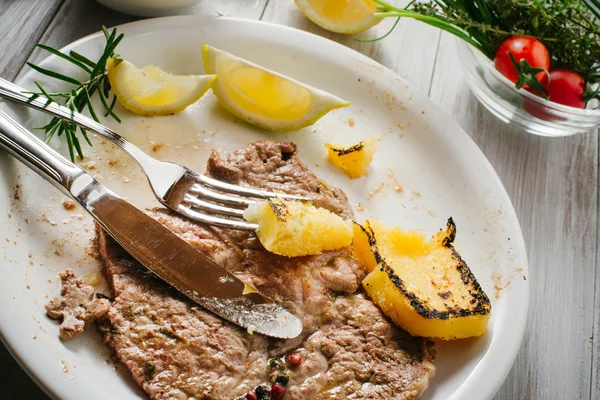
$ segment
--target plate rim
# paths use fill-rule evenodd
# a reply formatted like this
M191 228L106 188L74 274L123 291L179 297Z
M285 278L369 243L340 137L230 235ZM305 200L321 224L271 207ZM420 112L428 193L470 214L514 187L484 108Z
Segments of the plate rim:
M128 34L135 36L151 33L174 21L180 21L179 28L198 26L198 21L222 20L226 23L262 26L271 29L287 31L294 35L298 35L332 46L340 47L360 61L368 63L395 77L399 84L405 85L412 91L413 95L423 106L434 109L448 122L448 130L462 139L480 159L478 163L479 168L485 167L487 171L494 179L494 185L503 198L502 202L506 207L506 216L510 218L518 237L510 237L517 256L516 261L528 279L515 290L519 290L520 303L525 305L524 310L513 322L513 340L502 340L506 344L502 348L501 364L497 362L498 354L490 366L490 355L486 354L448 400L459 400L470 397L467 390L479 382L484 382L490 378L482 370L502 370L501 379L495 380L492 386L487 381L484 387L477 386L477 395L482 399L490 399L497 393L509 374L519 352L524 336L528 318L530 283L530 274L525 242L518 218L512 202L499 176L483 152L461 126L432 100L403 77L377 61L355 50L333 40L296 28L271 22L232 17L203 15L197 14L144 19L114 26L120 31L133 31ZM61 384L44 377L44 367L26 363L18 350L18 340L10 337L0 319L0 338L7 348L9 352L39 387L52 398L60 399ZM60 48L61 53L103 36L102 30L76 40ZM27 71L16 76L15 82L27 81L34 71ZM57 57L50 55L39 62L43 64Z

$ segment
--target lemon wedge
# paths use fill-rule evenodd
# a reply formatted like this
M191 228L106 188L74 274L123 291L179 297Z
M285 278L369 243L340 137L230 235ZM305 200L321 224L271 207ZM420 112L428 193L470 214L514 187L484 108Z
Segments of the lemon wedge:
M156 66L149 65L142 68L137 68L131 63L119 58L112 58L107 61L108 78L112 89L121 105L134 113L148 116L167 115L179 112L202 97L216 79L216 75L200 75L178 76L167 73Z
M212 88L221 105L239 118L251 124L267 130L282 132L297 130L313 124L320 118L330 111L339 108L348 106L350 103L335 96L259 66L229 53L204 45L202 50L206 72L218 76Z
M304 15L316 24L325 29L334 32L348 34L359 33L379 23L382 20L373 15L378 5L373 0L295 0L295 2Z

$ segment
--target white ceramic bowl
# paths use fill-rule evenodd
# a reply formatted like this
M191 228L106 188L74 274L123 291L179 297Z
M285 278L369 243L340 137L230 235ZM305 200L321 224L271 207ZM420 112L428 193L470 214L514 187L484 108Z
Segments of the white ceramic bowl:
M105 6L126 14L147 17L154 17L181 14L185 13L186 8L199 2L201 0L96 0Z

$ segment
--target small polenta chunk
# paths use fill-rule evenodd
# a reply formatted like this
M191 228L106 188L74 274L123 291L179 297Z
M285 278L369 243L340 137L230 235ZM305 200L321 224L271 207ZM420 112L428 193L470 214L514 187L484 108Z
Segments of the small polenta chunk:
M376 149L375 144L375 140L369 139L347 147L325 143L328 150L328 161L341 168L344 173L353 179L368 175L368 168L373 159Z
M469 268L452 245L456 234L456 227L450 217L446 230L441 230L428 241L421 233L413 231L404 231L398 227L387 228L378 221L367 221L364 225L354 224L355 233L353 245L355 256L361 260L369 272L362 284L368 294L387 316L412 335L444 339L448 340L479 336L485 333L491 310L491 303Z
M263 201L250 206L244 213L244 218L251 223L258 223L259 227L257 233L258 238L267 251L277 254L290 257L321 254L325 250L334 250L349 246L352 241L353 230L350 224L337 215L323 208L316 208L310 202L290 201L276 198Z

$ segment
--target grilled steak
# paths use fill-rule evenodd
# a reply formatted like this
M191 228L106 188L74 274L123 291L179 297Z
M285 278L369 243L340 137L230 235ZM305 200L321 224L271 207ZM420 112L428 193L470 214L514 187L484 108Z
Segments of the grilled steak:
M317 256L286 258L266 252L254 234L199 225L164 210L153 210L148 213L179 236L210 256L217 262L277 301L303 321L304 329L300 337L290 340L279 340L249 334L244 330L211 314L183 297L147 272L100 230L98 241L107 276L112 286L114 303L100 326L106 342L152 399L233 399L266 382L271 374L269 359L293 352L299 353L304 360L299 367L290 368L287 399L336 399L359 398L382 399L410 399L419 397L434 374L431 343L423 339L414 338L392 324L359 288L364 275L363 267L353 258L349 249L326 252ZM310 195L317 206L326 208L345 217L352 217L352 212L344 193L320 181L297 157L294 143L255 142L223 159L214 152L209 159L207 174L224 181L283 192Z

